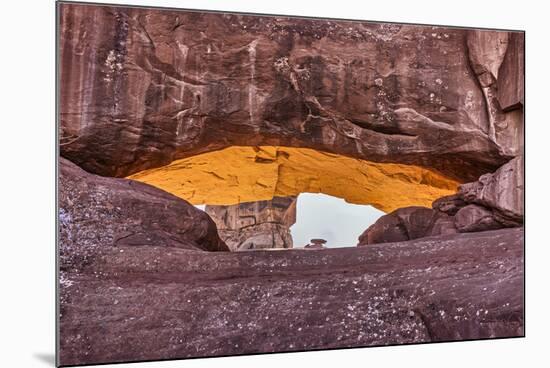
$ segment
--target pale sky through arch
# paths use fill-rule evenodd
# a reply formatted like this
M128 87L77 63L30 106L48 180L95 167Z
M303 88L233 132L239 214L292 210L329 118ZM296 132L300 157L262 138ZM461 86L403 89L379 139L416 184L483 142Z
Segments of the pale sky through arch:
M320 193L301 193L298 197L297 203L296 222L290 229L293 239L294 248L304 247L313 238L321 238L327 240L326 246L330 248L337 247L352 247L357 245L359 235L385 213L369 205L360 205L347 203L343 199ZM204 211L206 205L196 205L196 207Z
M293 239L294 247L301 247L309 243L310 239L315 238L321 238L327 240L326 246L330 248L337 247L352 247L357 245L359 235L385 213L369 205L359 205L347 203L342 199L323 194L315 193L303 193L298 196L296 219L296 223L290 228Z

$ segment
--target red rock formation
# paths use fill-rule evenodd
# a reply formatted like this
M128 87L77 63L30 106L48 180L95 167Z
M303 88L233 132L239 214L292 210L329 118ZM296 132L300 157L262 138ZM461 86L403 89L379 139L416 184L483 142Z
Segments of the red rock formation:
M501 167L493 174L486 174L480 177L478 181L460 186L458 195L466 202L478 204L492 209L497 219L502 222L510 222L517 225L523 223L524 205L524 160L522 154Z
M309 243L302 248L306 249L326 249L325 244L328 242L324 239L316 238L315 239L311 239Z
M523 228L461 234L365 247L326 249L322 251L292 250L277 252L206 253L177 248L124 246L117 248L104 247L91 262L66 274L63 279L60 332L61 364L65 365L287 351L518 336L523 336Z
M271 200L241 203L236 205L222 206L207 205L205 210L215 222L221 237L232 251L241 250L276 248L293 248L293 242L289 227L296 222L296 197L275 197Z
M415 164L435 169L461 181L475 180L479 175L492 171L522 150L522 101L519 97L522 84L522 34L513 32L471 31L466 29L277 17L66 4L60 4L60 88L61 154L91 172L111 176L125 176L145 169L164 165L176 159L235 145L306 147L372 161Z
M470 232L483 231L502 228L505 227L495 219L492 211L484 207L473 204L470 204L460 209L454 217L454 223L459 232Z
M499 70L499 77L497 80L497 95L500 106L504 111L511 111L517 109L522 109L524 102L524 79L525 69L524 71L525 45L524 34L518 33L510 33L508 43L507 50Z
M59 245L61 269L78 269L86 264L88 258L102 248L115 250L124 247L155 246L215 251L228 251L227 247L219 237L214 223L208 215L181 199L149 185L126 179L106 178L88 173L61 157L60 162L59 193L59 214L60 232Z
M420 26L72 4L59 4L60 32L60 154L89 172L61 158L60 172L60 362L64 365L455 340L523 335L523 228L457 234L453 232L486 230L497 226L521 226L523 215L523 146L523 33ZM429 168L461 182L480 180L463 186L457 195L434 201L434 208L404 208L384 217L363 234L361 243L395 242L365 247L330 249L319 252L292 250L281 252L204 252L228 250L210 217L183 200L155 188L126 179L115 179L195 155L237 145L305 148L382 163L412 164ZM242 230L222 215L239 213L241 204L225 212L211 211L223 231ZM240 247L251 236L244 232L226 237ZM253 210L255 225L264 212ZM410 180L388 170L384 175Z
M492 174L486 174L481 176L478 181L461 185L457 194L440 198L433 202L433 209L418 207L408 207L399 209L381 217L360 236L358 245L362 245L400 241L460 232L470 232L491 230L507 227L514 227L523 225L524 201L524 185L523 154L504 165Z
M435 235L453 234L457 232L456 228L452 220L448 215L423 207L405 207L397 210L383 216L360 235L358 245L362 245L403 241Z
M490 139L497 143L502 153L514 156L522 153L522 147L517 143L523 141L523 96L524 62L523 58L524 48L524 38L522 33L489 31L483 30L473 30L468 33L467 41L470 61L485 97L489 123L488 132Z

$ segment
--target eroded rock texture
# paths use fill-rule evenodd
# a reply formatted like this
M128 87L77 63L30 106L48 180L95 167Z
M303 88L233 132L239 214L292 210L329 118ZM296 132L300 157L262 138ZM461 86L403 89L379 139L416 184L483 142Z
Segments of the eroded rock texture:
M59 4L60 26L60 154L89 172L61 158L60 168L60 364L67 365L484 338L523 336L523 228L470 232L522 225L523 159L521 155L523 138L523 33L371 23L68 4ZM294 220L293 198L303 191L321 192L390 211L454 193L458 183L465 183L457 194L436 200L432 209L420 207L400 209L382 218L361 237L370 246L310 251L205 252L230 249L219 237L216 224L232 249L261 248L267 244L288 247L287 229ZM137 181L106 176L146 178L156 168L155 185L183 190L181 197L201 203L215 190L228 192L227 198L207 210L216 220L178 197ZM213 171L197 159L238 149L253 152L246 158L263 167L235 175L222 167L240 167L226 157ZM238 186L250 188L246 205ZM201 178L185 177L186 168Z
M480 177L478 181L459 186L459 191L457 195L467 203L472 203L491 208L497 219L503 222L508 222L519 224L523 223L524 205L524 159L522 154L505 165L492 174L486 174Z
M493 171L521 151L522 117L523 33L480 31L452 28L225 14L116 7L60 4L61 122L61 154L91 172L111 176L126 176L146 169L163 166L174 160L235 145L304 147L372 161L413 164L434 169L462 182L475 180L482 174Z
M61 364L76 364L192 357L361 346L519 336L523 336L523 228L461 234L365 247L326 249L319 251L298 250L212 253L156 246L152 243L146 247L98 247L92 259L64 275L61 309Z
M482 231L523 225L524 207L524 162L522 154L503 166L493 173L482 175L478 181L461 185L457 194L443 197L433 202L432 208L416 207L401 208L381 217L360 236L358 245L402 241L436 235Z
M435 235L452 234L457 232L456 227L452 218L446 214L424 207L405 207L392 212L379 218L378 220L360 235L358 245L404 241Z
M289 227L296 222L296 197L275 197L271 200L248 202L227 206L219 206L207 205L204 210L215 222L220 236L232 251L241 250L276 248L293 248L293 242Z
M60 163L59 190L59 221L60 227L59 250L61 270L73 270L86 264L86 258L102 248L117 250L126 247L148 246L153 244L157 247L172 247L199 250L228 251L227 247L219 237L214 222L203 212L183 200L163 191L145 184L126 179L107 178L87 173L71 162L61 158Z
M485 98L489 124L488 131L491 140L497 143L502 152L514 156L522 153L522 147L517 143L523 141L524 67L524 37L522 33L472 30L468 32L467 41L471 66L479 82Z
M259 146L257 147L231 147L218 151L206 153L175 161L163 167L143 171L128 177L160 188L194 204L227 205L263 200L270 200L274 197L297 196L301 193L322 193L344 199L347 203L367 204L386 212L410 205L429 206L437 198L456 193L459 183L433 171L414 165L392 164L382 164L304 148Z

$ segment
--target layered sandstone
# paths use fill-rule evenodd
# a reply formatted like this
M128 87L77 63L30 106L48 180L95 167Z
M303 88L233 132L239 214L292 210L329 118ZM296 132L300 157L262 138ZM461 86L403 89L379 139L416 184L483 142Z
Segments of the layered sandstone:
M433 208L417 207L407 207L399 209L381 217L360 236L358 245L403 241L425 237L457 233L483 231L523 225L524 207L524 162L522 154L504 165L493 173L483 175L475 182L464 184L459 187L458 193L440 198L432 203Z
M524 39L523 34L516 32L508 32L472 30L468 33L467 42L469 52L470 64L478 80L484 95L489 122L488 133L492 141L496 142L502 153L514 156L522 153L522 145L524 135L523 116L524 92Z
M524 39L522 33L453 28L135 8L59 3L60 137L60 363L66 365L210 356L503 337L523 336L523 109ZM270 246L289 247L288 226L294 222L294 197L303 192L320 192L390 212L364 233L360 241L370 246L310 251L293 249L277 252L211 252ZM191 204L206 204L209 215Z
M273 197L273 200L246 202L228 206L207 205L204 210L215 222L220 236L232 251L258 249L293 248L293 240L289 229L296 221L296 197Z
M524 183L525 179L524 170L524 156L521 155L504 165L492 174L486 174L480 177L478 181L462 185L459 188L458 196L468 203L472 203L491 208L497 218L502 222L509 222L518 225L523 222L524 208Z
M65 365L274 352L504 337L523 336L523 228L454 235L362 247L327 249L320 251L301 250L209 253L155 246L139 247L101 248L92 260L65 274L62 293L60 333L61 363Z
M164 166L176 160L233 146L280 146L306 148L381 163L410 164L432 169L461 182L471 181L503 164L522 150L523 33L467 30L468 29L326 20L68 4L60 4L60 90L61 154L89 171L103 175L124 177L147 169Z
M436 172L418 166L398 164L382 164L304 148L276 147L263 146L259 147L233 147L178 160L166 166L141 172L129 178L144 182L169 192L194 204L231 205L246 202L270 200L274 197L298 196L302 192L322 193L345 199L348 203L367 204L386 212L410 205L429 206L437 198L455 193L459 183Z

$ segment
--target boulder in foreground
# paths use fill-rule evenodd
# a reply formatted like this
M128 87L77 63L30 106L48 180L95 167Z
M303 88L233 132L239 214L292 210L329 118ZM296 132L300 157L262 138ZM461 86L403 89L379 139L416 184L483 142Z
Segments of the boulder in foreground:
M523 336L523 228L515 228L475 233L458 234L364 247L337 248L318 251L296 250L240 252L199 252L161 246L106 248L86 266L65 275L61 306L61 361L64 365L212 356L428 342Z
M517 227L523 225L524 201L524 160L522 155L508 162L493 173L482 175L478 181L461 185L458 192L453 195L442 197L433 202L432 209L421 207L407 207L399 209L381 217L377 221L361 234L358 245L394 242L448 234L483 231L509 227Z
M227 247L219 237L214 223L207 214L179 198L146 184L126 179L108 178L88 173L64 158L60 158L59 203L59 220L60 231L59 246L62 270L81 267L100 248L118 248L126 246L132 247L150 245L212 251L228 251Z

